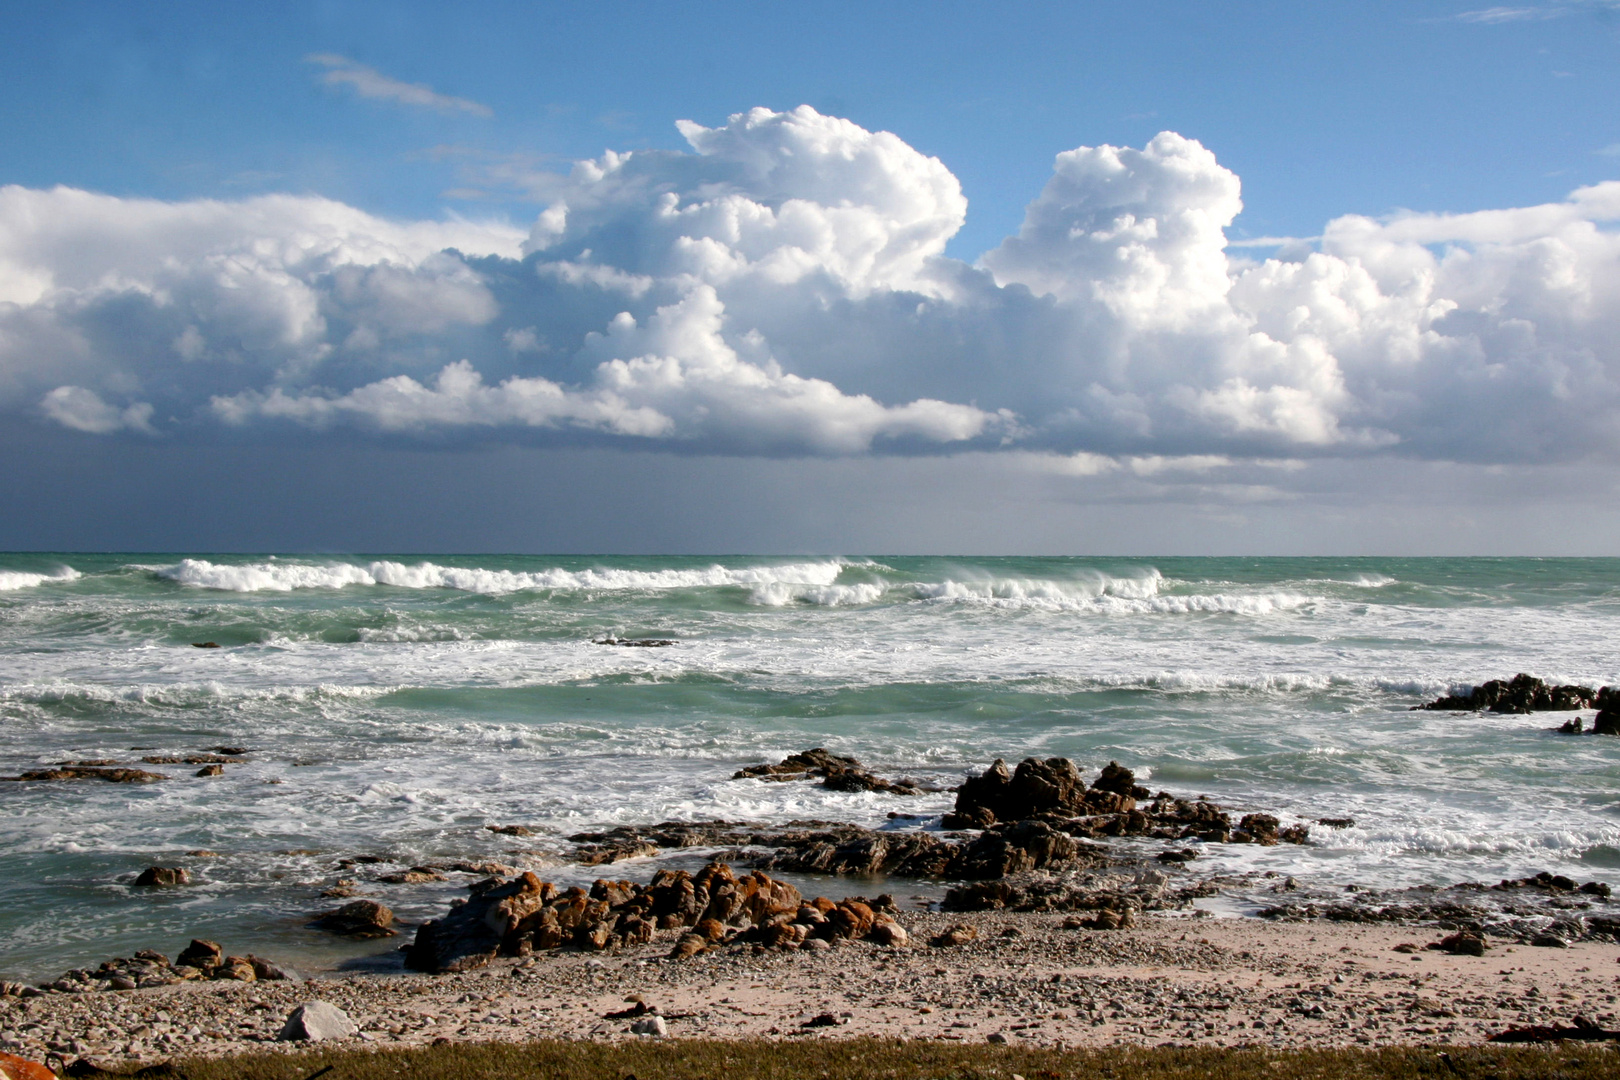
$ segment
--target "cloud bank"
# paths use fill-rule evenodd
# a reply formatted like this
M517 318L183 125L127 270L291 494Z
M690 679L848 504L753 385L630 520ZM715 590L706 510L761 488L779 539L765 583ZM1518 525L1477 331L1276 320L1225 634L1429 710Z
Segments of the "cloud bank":
M363 438L610 444L726 454L1035 453L1078 475L1374 455L1493 464L1613 459L1620 450L1620 235L1620 181L1579 189L1557 204L1450 215L1343 216L1264 261L1236 255L1223 233L1242 208L1239 179L1200 143L1166 131L1141 148L1081 147L1061 153L1018 232L971 264L943 255L968 210L955 176L898 138L803 108L781 113L756 108L714 128L679 123L691 151L607 152L539 185L543 208L529 227L472 221L390 222L329 200L279 195L231 203L133 201L68 189L0 188L0 411L108 438L209 439L226 430L271 439L328 431Z

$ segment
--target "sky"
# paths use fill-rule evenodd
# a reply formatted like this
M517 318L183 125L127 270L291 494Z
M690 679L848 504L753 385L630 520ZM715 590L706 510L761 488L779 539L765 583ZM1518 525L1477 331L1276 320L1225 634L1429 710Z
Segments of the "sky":
M1620 64L1620 5L1600 0L1529 3L1188 3L364 4L5 3L0 110L0 548L17 550L1207 554L1620 554Z

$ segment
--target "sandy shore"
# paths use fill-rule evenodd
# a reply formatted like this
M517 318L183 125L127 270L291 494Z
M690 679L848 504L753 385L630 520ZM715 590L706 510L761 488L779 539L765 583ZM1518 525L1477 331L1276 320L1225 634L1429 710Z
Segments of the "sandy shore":
M1061 915L988 913L967 915L905 914L913 945L896 949L842 941L832 950L757 953L743 946L684 961L664 961L669 941L600 956L568 951L508 961L459 975L348 975L297 982L202 982L145 990L0 999L0 1041L15 1053L139 1061L273 1048L286 1014L298 1004L318 997L342 1007L362 1029L350 1043L417 1045L437 1040L630 1039L631 1019L608 1019L636 996L665 1017L669 1037L837 1037L853 1035L983 1041L993 1036L1051 1046L1134 1044L1322 1046L1479 1042L1508 1026L1587 1019L1617 1027L1620 945L1584 941L1562 950L1496 941L1482 957L1393 951L1396 944L1433 942L1444 933L1431 927L1147 916L1132 930L1063 930ZM974 927L979 938L964 945L936 949L920 942L955 923Z

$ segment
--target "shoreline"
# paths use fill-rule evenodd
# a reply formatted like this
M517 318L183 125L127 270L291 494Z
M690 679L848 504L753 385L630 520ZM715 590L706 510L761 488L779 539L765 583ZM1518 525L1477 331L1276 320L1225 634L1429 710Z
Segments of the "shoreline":
M727 950L681 961L667 960L668 940L602 954L564 951L506 960L460 974L332 974L302 982L199 982L123 992L0 998L0 1047L25 1056L128 1066L184 1057L294 1051L305 1045L275 1041L288 1012L307 1000L327 1000L347 1012L361 1030L333 1046L386 1047L546 1039L633 1040L632 1019L607 1014L636 1009L635 996L664 1018L669 1038L738 1040L865 1037L1064 1048L1134 1046L1375 1047L1424 1043L1474 1045L1507 1028L1588 1020L1608 1028L1620 1026L1620 944L1585 940L1563 948L1538 948L1491 937L1483 956L1395 951L1395 945L1431 943L1445 932L1433 926L1316 921L1293 923L1152 913L1122 930L1064 929L1062 913L906 913L912 944L898 948L844 941L824 951ZM972 927L977 936L966 944L931 948L925 940L957 924Z

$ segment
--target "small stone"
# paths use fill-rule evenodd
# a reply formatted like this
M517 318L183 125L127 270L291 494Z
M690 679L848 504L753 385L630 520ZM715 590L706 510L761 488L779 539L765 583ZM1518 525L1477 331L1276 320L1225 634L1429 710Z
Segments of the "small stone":
M277 1039L283 1041L320 1041L346 1037L354 1034L357 1030L356 1026L342 1010L328 1002L317 1000L299 1006L291 1013Z
M637 1035L661 1037L667 1034L667 1024L663 1016L651 1015L633 1022L630 1029L632 1033Z
M224 772L223 766L219 764L209 764L198 770L194 776L201 778L222 776Z
M978 935L976 929L964 924L957 924L930 939L929 945L936 948L951 947L962 945L976 939Z
M1009 1041L1007 1036L1001 1032L993 1032L986 1036L987 1042L994 1044L1005 1044Z

